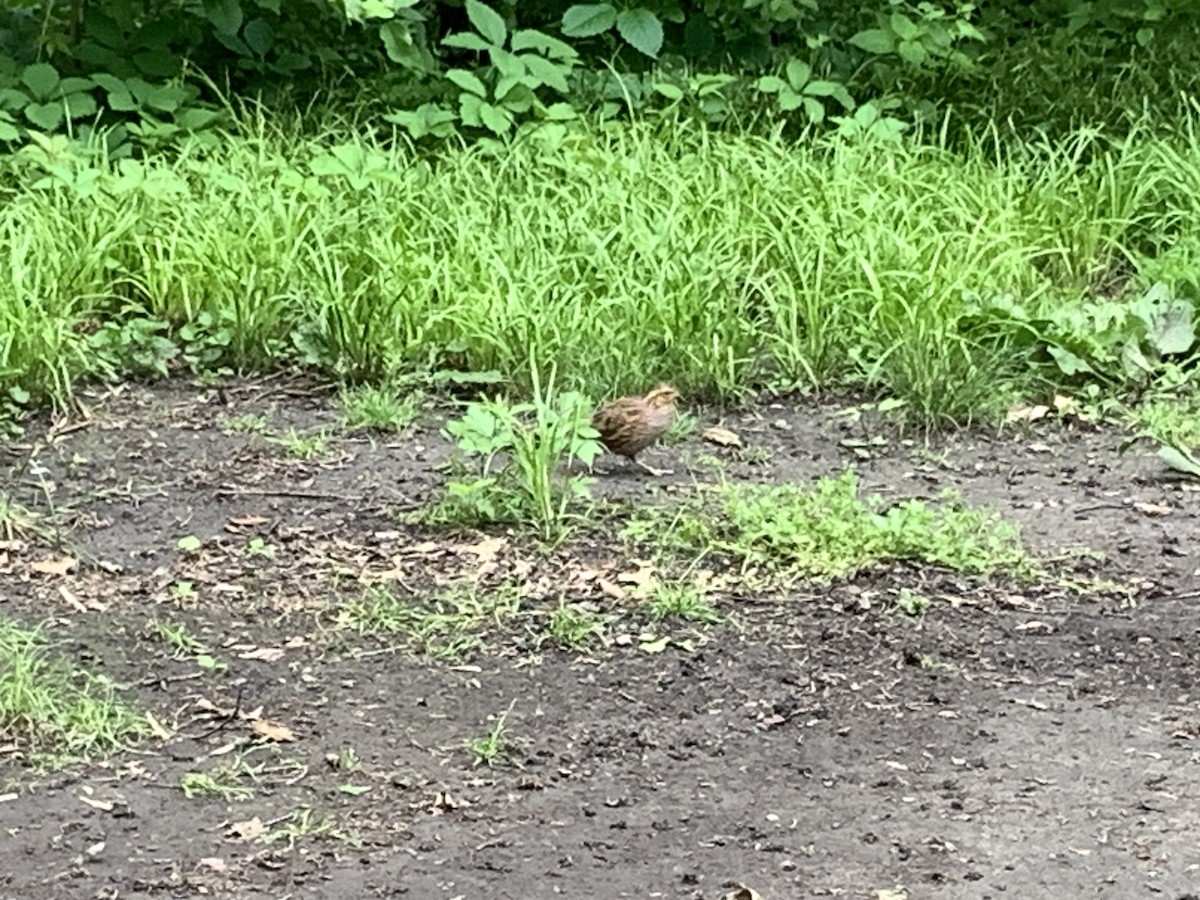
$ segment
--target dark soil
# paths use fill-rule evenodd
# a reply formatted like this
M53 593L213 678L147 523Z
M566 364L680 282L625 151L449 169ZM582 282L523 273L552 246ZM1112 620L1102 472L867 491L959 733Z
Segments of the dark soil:
M294 461L259 435L222 431L224 418L270 411L272 431L334 422L332 405L302 389L259 383L215 391L131 388L94 400L86 427L48 423L0 458L25 503L49 511L31 456L54 485L52 518L71 526L64 545L26 533L0 547L0 614L46 630L78 663L117 679L172 733L100 762L38 775L0 738L0 896L18 898L266 897L275 898L719 898L749 887L765 898L1195 898L1200 895L1200 715L1196 689L1200 619L1191 591L1200 536L1196 496L1140 448L1119 456L1122 434L1058 421L999 436L964 435L931 445L857 423L839 410L780 406L723 420L749 447L735 452L691 439L646 455L677 474L657 480L605 459L599 493L663 505L713 474L703 456L723 457L730 479L805 482L856 465L866 489L894 498L935 496L947 486L1021 524L1032 549L1061 556L1083 593L1052 580L1034 587L895 566L845 582L765 596L727 582L715 603L737 626L676 627L662 652L644 652L645 617L598 585L639 566L616 541L591 535L547 556L512 534L504 542L415 530L395 514L431 499L449 451L434 422L394 439L337 437L321 462ZM531 623L567 596L618 616L611 644L581 654L543 642L525 625L495 633L484 651L456 664L414 656L338 626L335 606L367 580L427 593L457 577L474 578L485 592L516 576ZM181 778L236 764L248 798L184 797ZM154 635L152 619L183 623L227 668L207 671ZM504 711L509 755L495 766L475 765L464 743L487 734ZM923 618L899 614L891 603L904 586L935 599ZM29 568L67 553L81 562L66 576ZM186 534L205 541L193 554L176 548ZM257 536L274 556L245 552Z

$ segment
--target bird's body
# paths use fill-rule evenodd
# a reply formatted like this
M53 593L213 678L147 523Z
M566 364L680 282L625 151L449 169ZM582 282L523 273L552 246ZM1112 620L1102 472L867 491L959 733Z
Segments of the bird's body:
M679 395L674 387L664 382L643 396L621 397L599 408L593 416L591 424L599 433L600 442L612 453L623 456L652 474L666 474L637 461L636 455L661 438L671 427L677 414L675 402Z

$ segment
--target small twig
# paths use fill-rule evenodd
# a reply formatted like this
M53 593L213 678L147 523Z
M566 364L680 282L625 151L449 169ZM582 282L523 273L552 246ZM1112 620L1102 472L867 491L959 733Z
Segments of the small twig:
M1077 516L1091 512L1108 509L1123 510L1132 510L1131 506L1127 504L1115 503L1102 503L1078 508L1074 511Z
M154 676L144 679L136 684L140 687L147 687L156 684L162 684L178 682L203 678L206 673L201 672L187 674L166 676Z
M233 709L230 713L219 720L215 726L195 738L196 741L202 741L214 734L224 730L224 728L238 717L241 711L241 702L245 686L244 684L239 686L235 701L235 705Z
M241 497L283 497L303 499L353 502L351 503L363 502L365 497L349 495L338 495L314 492L290 490L246 489L228 488L220 488L215 492L218 497L236 498Z

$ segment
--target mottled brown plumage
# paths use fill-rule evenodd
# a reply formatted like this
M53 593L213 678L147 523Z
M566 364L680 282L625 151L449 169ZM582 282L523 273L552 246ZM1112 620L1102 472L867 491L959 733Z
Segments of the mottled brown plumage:
M600 441L610 452L624 457L652 474L667 474L638 462L636 455L661 438L672 426L677 412L675 402L679 395L677 389L663 382L644 396L629 396L616 399L597 410L592 419L592 426L600 433Z

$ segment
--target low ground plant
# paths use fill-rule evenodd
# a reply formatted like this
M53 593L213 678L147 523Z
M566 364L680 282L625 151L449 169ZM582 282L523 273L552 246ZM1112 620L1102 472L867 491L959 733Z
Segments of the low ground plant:
M119 748L149 731L148 723L120 693L116 685L104 675L83 670L57 654L38 631L22 628L11 620L0 618L0 731L34 765L55 766L71 761L101 755Z
M535 372L532 402L512 404L500 397L469 404L462 417L445 426L467 460L448 481L443 498L420 515L430 524L469 525L517 522L529 525L541 540L552 543L562 540L581 516L580 509L590 497L590 478L567 470L573 464L589 465L601 451L597 432L591 426L592 403L578 392L556 392L552 375L543 388Z
M912 560L970 574L982 574L997 571L1028 572L1031 564L1020 543L1018 529L986 511L965 506L952 494L944 494L936 504L912 499L889 505L878 497L860 497L856 475L850 471L837 478L821 478L811 487L790 484L764 485L727 483L678 507L641 507L623 531L629 540L690 553L712 553L730 556L745 565L822 580L846 576L889 560Z

